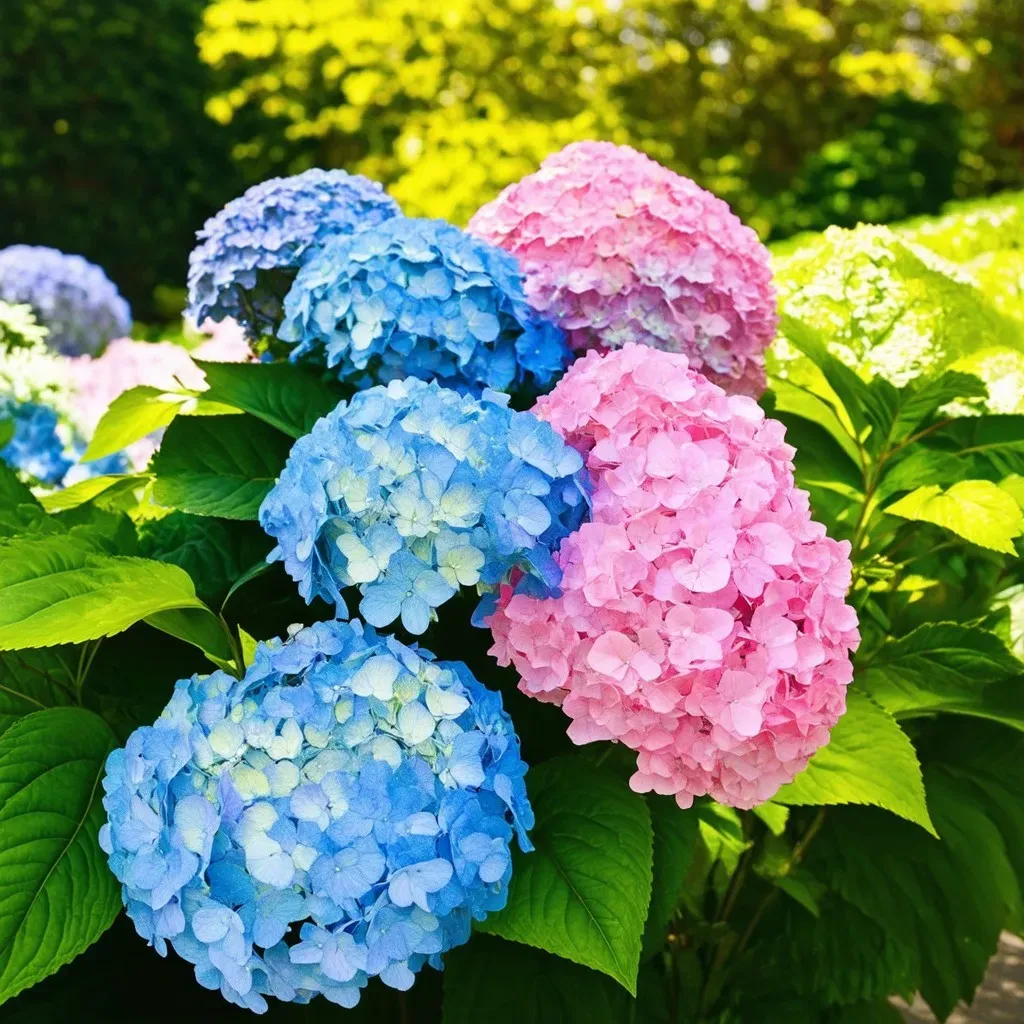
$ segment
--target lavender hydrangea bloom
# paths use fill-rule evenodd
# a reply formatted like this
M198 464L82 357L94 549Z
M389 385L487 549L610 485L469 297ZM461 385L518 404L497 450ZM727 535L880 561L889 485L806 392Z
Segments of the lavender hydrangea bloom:
M60 416L52 407L38 402L18 402L0 395L0 438L9 435L7 442L0 449L0 459L28 480L48 486L59 485L73 463L73 459L66 454L64 441L59 433Z
M353 236L334 238L304 264L285 300L285 317L277 336L294 345L291 359L307 358L337 369L342 377L368 376L370 381L385 382L411 375L465 391L527 389L535 393L546 390L567 366L571 356L563 331L534 312L523 294L522 276L515 258L443 221L402 218L386 222Z
M267 1010L266 996L307 1004L318 993L340 1006L353 1007L371 976L404 991L424 964L441 968L441 954L469 939L472 919L481 920L506 903L513 833L524 851L532 849L525 831L533 825L517 738L499 695L482 686L462 663L435 663L428 652L414 650L355 623L325 622L258 646L252 663L241 681L221 672L180 681L167 708L153 726L138 729L108 759L103 804L109 817L99 836L137 931L165 956L168 943L194 966L199 983L258 1013Z
M552 428L529 413L507 409L508 396L487 391L478 399L412 377L361 392L316 423L311 433L296 442L281 477L260 508L260 523L277 544L269 559L282 561L307 602L317 595L335 603L342 617L348 613L341 589L357 585L363 595L359 612L379 629L399 618L408 632L421 635L435 616L435 610L465 585L493 590L517 568L525 574L519 584L544 594L561 581L553 555L562 539L577 528L588 508L580 457Z
M209 318L218 322L230 316L242 324L251 338L275 333L280 321L282 300L310 249L339 234L347 234L400 215L400 209L379 183L339 170L312 169L295 176L271 179L252 187L213 216L197 234L200 244L190 253L188 281L190 314L198 324Z
M23 303L31 307L40 323L49 330L49 346L66 355L97 354L110 340L130 333L132 321L129 306L101 268L76 255L69 255L48 247L21 245L12 245L0 251L0 299L10 303Z

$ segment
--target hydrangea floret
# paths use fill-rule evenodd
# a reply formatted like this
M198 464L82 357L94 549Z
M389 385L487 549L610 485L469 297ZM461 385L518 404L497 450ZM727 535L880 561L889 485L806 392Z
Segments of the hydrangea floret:
M556 558L562 570L561 595L541 598L503 587L489 621L499 662L516 666L524 693L559 704L572 720L568 734L577 743L614 739L638 751L633 789L674 795L681 808L705 793L725 804L747 809L765 800L801 771L845 710L845 690L852 677L850 654L859 641L855 611L843 600L851 581L850 542L835 542L811 519L807 493L794 487L791 446L785 445L783 424L767 418L751 397L730 396L688 367L685 357L632 344L612 354L591 353L576 363L536 411L583 453L593 480L593 519L564 541Z
M113 339L128 334L132 324L129 306L101 268L79 256L66 254L52 248L40 246L12 245L0 251L0 298L6 302L30 305L40 323L48 329L48 345L64 355L95 354Z
M777 320L769 254L752 230L741 223L724 201L631 148L603 142L579 142L548 157L537 172L512 185L474 215L467 230L515 254L525 274L525 291L533 306L567 330L573 349L615 349L631 341L686 355L692 365L729 391L758 396L765 388L764 351L774 336Z
M340 376L383 382L411 375L459 389L529 390L534 393L547 389L568 364L570 355L563 331L537 315L525 299L519 266L511 255L440 220L396 218L352 236L335 238L302 267L285 301L285 316L278 337L294 345L292 359L312 359L338 370Z
M435 663L427 651L412 649L359 624L334 621L296 630L289 640L261 643L241 681L221 671L180 681L156 724L138 729L107 759L103 804L109 816L99 839L122 886L124 903L140 935L165 956L168 945L194 965L198 982L236 1004L264 1013L267 996L307 1004L317 993L344 1007L354 1007L370 977L405 991L425 963L440 969L442 953L470 939L471 922L505 906L511 872L510 846L514 833L522 850L532 850L526 832L533 824L518 741L499 694L482 686L462 663Z
M341 615L348 615L342 588L359 586L361 616L380 629L399 619L409 633L423 634L438 608L462 587L494 588L516 568L522 571L521 587L532 586L541 592L558 584L560 573L552 555L561 540L576 528L588 509L580 455L531 413L510 411L507 395L486 391L478 399L413 378L360 392L316 423L311 433L296 441L282 475L261 506L260 523L277 544L269 560L281 560L307 602L316 595L336 604Z
M311 250L333 236L376 225L400 214L400 209L377 182L339 170L313 169L294 176L271 179L253 186L207 221L197 235L200 242L190 255L188 279L189 313L197 324L232 317L244 327L252 339L275 333L281 319L282 301L298 269Z

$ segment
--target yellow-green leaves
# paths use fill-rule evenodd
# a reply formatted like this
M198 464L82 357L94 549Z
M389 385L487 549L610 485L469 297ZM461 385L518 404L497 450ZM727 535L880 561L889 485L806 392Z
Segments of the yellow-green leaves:
M1015 499L995 483L985 480L963 480L945 489L937 485L929 485L918 488L885 509L888 514L912 520L927 522L943 527L972 543L1011 555L1015 553L1014 540L1024 532L1024 517Z

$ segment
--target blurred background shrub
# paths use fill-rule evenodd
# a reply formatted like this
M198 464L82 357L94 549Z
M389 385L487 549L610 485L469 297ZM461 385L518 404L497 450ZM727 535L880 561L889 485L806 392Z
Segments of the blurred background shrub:
M248 183L314 166L341 167L382 179L409 214L441 216L462 224L476 208L570 140L592 137L630 143L723 196L763 237L778 240L805 229L934 213L946 202L1024 185L1024 0L443 0L36 0L24 0L5 13L0 51L0 242L44 243L83 253L106 267L145 318L158 310L155 286L180 287L191 236L204 217Z
M0 247L17 242L47 245L84 256L104 267L143 321L170 315L179 296L155 293L160 284L182 288L196 227L244 186L243 170L231 158L232 132L207 118L203 107L213 87L210 70L199 61L195 40L206 0L8 0L0 12Z

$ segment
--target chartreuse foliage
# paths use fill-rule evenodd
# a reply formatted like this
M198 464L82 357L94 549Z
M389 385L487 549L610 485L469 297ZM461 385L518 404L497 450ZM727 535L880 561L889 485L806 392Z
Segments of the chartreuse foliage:
M372 983L355 1011L312 1003L307 1012L417 1022L712 1024L875 1024L897 1021L888 997L920 992L940 1019L974 994L1002 929L1024 927L1024 678L1019 655L1024 417L989 411L993 388L964 365L986 345L1015 350L1017 311L901 235L863 231L818 240L782 264L782 341L764 404L787 425L799 482L831 535L850 541L862 638L844 716L807 769L768 803L744 813L701 798L686 812L668 798L630 791L631 758L606 743L576 751L567 743L560 711L517 694L517 679L485 656L486 638L467 624L472 601L455 597L423 640L439 657L466 660L478 677L501 689L531 767L526 782L536 818L532 854L514 853L508 904L482 921L468 944L446 955L443 985L427 970L401 998ZM0 1002L61 968L57 979L20 996L12 1006L29 1014L90 991L97 971L131 956L127 987L163 995L154 1020L235 1011L187 980L118 926L69 967L109 927L117 905L116 888L99 855L97 782L105 753L165 706L174 680L219 666L239 676L253 659L256 639L285 634L290 623L332 616L326 604L305 605L278 566L264 563L271 544L254 519L291 446L343 393L299 366L205 366L208 390L170 395L136 392L111 408L97 435L117 448L165 424L164 445L147 472L80 485L40 501L0 466ZM916 355L901 363L896 339ZM271 1018L290 1019L276 1003Z

